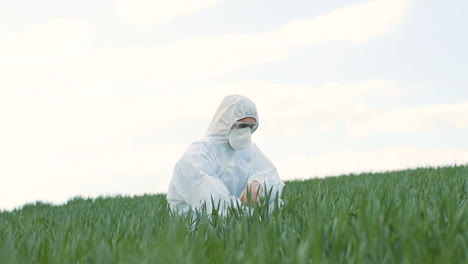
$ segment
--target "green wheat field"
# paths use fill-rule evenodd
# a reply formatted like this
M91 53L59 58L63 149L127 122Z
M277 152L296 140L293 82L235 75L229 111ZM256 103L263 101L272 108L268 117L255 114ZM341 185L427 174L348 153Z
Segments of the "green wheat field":
M260 205L250 212L231 210L226 217L200 215L196 217L171 215L164 194L130 197L102 197L94 199L74 198L64 205L57 206L41 203L31 204L10 212L0 212L0 263L256 263L468 263L468 166L452 166L441 168L425 168L392 172L341 176L329 178L287 182L282 196L284 203L282 209L275 209L270 213L266 205Z

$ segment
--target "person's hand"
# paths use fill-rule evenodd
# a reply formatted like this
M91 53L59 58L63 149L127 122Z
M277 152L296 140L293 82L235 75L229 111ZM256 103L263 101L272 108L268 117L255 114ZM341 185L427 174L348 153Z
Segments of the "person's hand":
M261 191L261 186L259 182L257 181L253 181L244 189L239 198L245 205L248 205L249 204L248 197L248 193L250 189L250 194L251 202L252 204L256 204L260 201Z

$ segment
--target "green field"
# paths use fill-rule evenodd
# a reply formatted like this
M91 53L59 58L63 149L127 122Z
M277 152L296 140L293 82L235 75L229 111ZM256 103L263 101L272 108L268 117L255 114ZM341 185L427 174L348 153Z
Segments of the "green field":
M468 263L468 166L455 166L442 168L428 168L395 172L353 175L312 180L287 182L283 193L284 207L269 214L266 207L259 207L251 214L236 211L224 218L200 216L195 220L170 214L164 195L150 195L135 197L115 197L91 199L76 198L61 207L40 203L25 206L19 210L0 213L0 263L7 263Z

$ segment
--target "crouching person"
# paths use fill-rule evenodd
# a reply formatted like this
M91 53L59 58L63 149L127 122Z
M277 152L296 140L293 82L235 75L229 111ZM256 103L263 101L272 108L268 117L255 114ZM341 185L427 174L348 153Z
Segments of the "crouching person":
M191 144L188 149L176 164L167 195L167 200L172 210L182 214L197 210L206 205L207 212L212 213L214 205L218 207L220 214L226 214L227 208L231 205L245 204L244 205L259 203L260 199L268 197L270 205L280 198L284 186L273 163L269 160L251 140L251 135L258 129L259 121L256 106L250 99L240 95L231 95L224 98L213 118L206 134L202 139Z

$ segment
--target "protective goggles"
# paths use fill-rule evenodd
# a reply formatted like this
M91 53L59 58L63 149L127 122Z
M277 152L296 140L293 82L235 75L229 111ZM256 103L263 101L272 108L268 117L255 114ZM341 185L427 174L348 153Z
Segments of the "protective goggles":
M240 129L248 127L252 129L256 127L257 126L257 122L251 123L244 122L238 121L237 121L233 124L232 129Z

